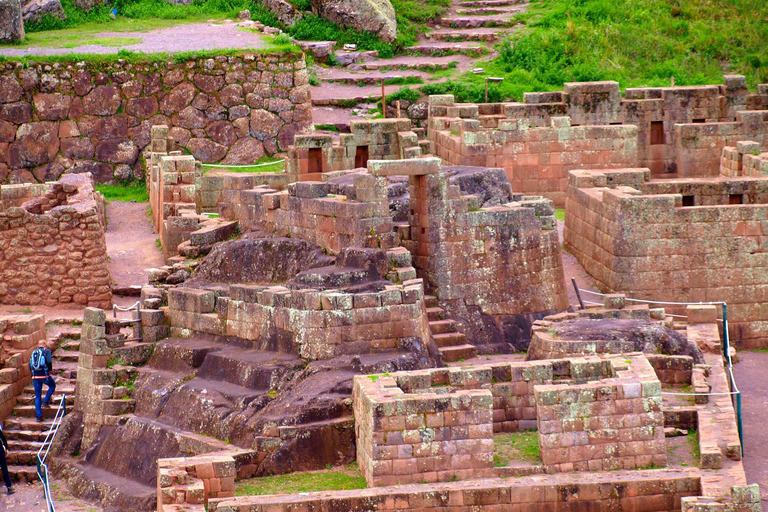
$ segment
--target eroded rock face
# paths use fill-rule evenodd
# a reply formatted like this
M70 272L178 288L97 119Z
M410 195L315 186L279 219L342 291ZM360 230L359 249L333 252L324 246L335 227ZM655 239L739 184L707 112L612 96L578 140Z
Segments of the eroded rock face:
M0 42L8 43L23 40L25 35L21 11L21 5L19 0L0 0Z
M204 282L270 284L284 283L304 270L330 265L334 262L334 258L325 254L321 249L303 240L278 237L234 240L216 244L210 254L204 258L191 280L184 283L195 288Z
M556 334L564 340L605 341L628 341L634 344L634 350L649 353L658 353L668 355L683 355L692 357L695 363L704 363L703 355L699 347L688 340L683 333L666 327L657 322L634 319L580 319L570 322L566 322L556 326Z
M311 4L313 12L320 16L341 26L359 31L366 31L377 35L384 41L392 42L396 39L397 23L394 9L389 0L312 0Z
M513 192L511 186L504 170L500 168L489 168L454 166L452 167L444 167L443 170L449 177L450 182L459 186L463 195L475 195L479 198L483 207L497 206L513 201Z

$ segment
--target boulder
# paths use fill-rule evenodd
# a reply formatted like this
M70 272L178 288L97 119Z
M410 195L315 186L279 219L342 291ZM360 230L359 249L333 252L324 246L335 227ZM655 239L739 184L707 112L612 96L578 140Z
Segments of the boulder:
M39 166L53 161L59 149L58 126L51 122L37 122L22 125L17 129L16 140L10 147L9 156L11 167L15 168Z
M193 154L195 158L205 163L211 163L220 161L227 155L227 149L226 147L211 140L202 138L191 138L187 144L187 149Z
M48 15L61 20L67 19L60 0L22 0L22 15L24 23L35 23L41 21L44 15Z
M274 13L278 20L284 24L289 26L293 25L303 17L300 11L291 3L285 0L264 0L260 3L273 13Z
M259 159L265 155L263 145L257 140L250 137L245 137L240 139L232 145L227 156L222 163L226 165L244 165L257 163Z
M0 42L6 43L24 40L25 34L22 18L20 0L0 0Z
M311 0L312 11L319 16L335 23L340 26L358 31L365 31L378 35L381 40L391 42L396 39L397 25L395 11L389 0Z

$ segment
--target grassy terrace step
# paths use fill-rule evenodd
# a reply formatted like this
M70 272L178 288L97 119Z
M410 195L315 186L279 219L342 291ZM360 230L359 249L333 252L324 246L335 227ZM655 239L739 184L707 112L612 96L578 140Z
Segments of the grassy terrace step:
M305 492L362 489L368 487L356 464L354 463L347 466L336 467L317 471L299 472L282 475L246 479L236 482L236 496L242 496L277 494L292 494Z
M477 354L475 346L468 344L453 346L445 347L438 347L443 357L444 362L454 362L474 358Z
M454 13L458 16L495 16L507 14L507 15L512 16L516 13L513 11L506 10L502 8L470 8L468 9L457 9Z
M510 27L516 24L517 22L509 16L496 17L490 16L460 16L456 16L441 18L441 24L454 28L469 28L467 29L485 27Z
M516 0L473 0L471 1L463 1L458 4L462 7L473 7L477 8L488 7L496 7L517 5L522 3Z
M475 41L492 42L496 41L500 38L499 31L468 31L451 30L447 31L436 31L429 34L431 39L449 42L470 41Z
M431 56L450 55L465 55L473 57L480 57L490 52L485 46L469 46L447 43L439 43L435 44L428 44L413 46L405 48L406 53Z
M411 77L420 78L420 75L415 72L411 72L411 74L398 74L394 72L378 73L372 74L368 73L354 74L336 74L321 78L324 83L334 83L352 85L364 84L365 85L375 85L380 84L382 80L386 81L391 80L399 80Z
M449 69L455 66L449 61L427 61L427 59L436 57L424 57L420 60L412 62L406 62L392 63L382 60L361 64L349 65L348 70L366 70L370 71L381 70L414 70L427 71L444 70Z

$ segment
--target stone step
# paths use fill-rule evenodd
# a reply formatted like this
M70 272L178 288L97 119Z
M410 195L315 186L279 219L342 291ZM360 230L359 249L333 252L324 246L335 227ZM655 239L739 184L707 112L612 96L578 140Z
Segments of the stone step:
M13 411L13 414L17 417L35 418L35 409L34 405L24 405L22 406L16 406ZM42 408L43 418L47 419L55 417L56 413L56 408L52 406L47 408Z
M324 83L334 83L352 85L362 84L367 85L373 85L380 84L382 80L388 80L401 78L405 78L409 76L419 76L418 72L414 72L409 74L399 74L395 72L386 72L388 73L360 74L351 73L345 74L338 74L329 76L322 79Z
M453 320L449 319L447 320L441 320L429 322L430 329L433 335L436 335L448 333L453 333L457 332L457 322Z
M458 4L462 7L494 7L509 6L516 5L520 3L518 0L471 0L467 1L462 1Z
M9 442L12 440L22 442L34 442L41 443L45 441L47 434L47 430L3 430ZM52 422L48 422L47 428L50 428ZM42 427L47 425L44 423L40 423L41 428Z
M10 450L6 456L8 465L18 465L16 466L32 465L32 466L36 465L36 461L37 451L23 450Z
M24 440L8 439L8 445L10 451L34 451L35 453L39 450L43 443L38 441L30 441Z
M37 481L37 473L36 466L28 466L24 465L20 466L12 465L8 467L8 470L12 481L25 483L31 483Z
M446 363L469 359L476 357L477 352L475 346L468 344L453 346L445 347L440 347L439 349L442 355L443 359Z
M470 31L450 30L446 31L433 32L429 33L430 39L449 42L468 41L496 42L500 37L498 32L494 31Z
M511 16L502 15L494 16L461 16L457 15L440 19L442 24L454 28L463 28L500 27L510 27L517 23Z
M69 340L64 342L60 345L59 350L64 350L68 351L79 352L80 348L80 340Z
M71 351L57 350L53 356L55 360L63 362L78 362L79 356L79 352Z
M434 308L439 307L439 303L437 297L432 295L426 295L424 296L425 306L428 308Z
M460 346L465 345L465 340L466 336L462 333L454 332L448 332L450 333L436 334L432 334L436 344L439 348Z
M514 12L501 8L482 7L484 8L477 8L457 9L455 12L456 16L466 16L470 17L475 16L496 16L505 14L509 13L511 14Z
M484 46L473 45L471 46L447 43L439 43L435 44L425 44L413 46L405 48L406 53L431 56L452 55L460 54L475 57L486 55L490 51Z
M16 397L17 404L22 405L34 405L34 401L35 399L34 395L28 394L23 394ZM59 394L57 391L52 398L51 403L51 408L57 408L61 401L64 394ZM66 403L68 407L74 405L75 401L75 397L74 392L66 395Z
M441 307L427 307L428 321L435 321L442 320L444 311Z

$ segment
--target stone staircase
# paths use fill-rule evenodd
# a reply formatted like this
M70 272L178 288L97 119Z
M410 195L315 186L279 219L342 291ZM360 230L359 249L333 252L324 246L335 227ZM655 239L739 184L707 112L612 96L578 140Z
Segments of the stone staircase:
M426 84L439 83L449 79L451 74L457 75L482 66L484 59L494 56L493 44L510 35L515 28L515 16L526 9L528 4L518 0L453 0L452 5L444 14L415 44L404 49L404 53L391 58L379 58L377 52L335 50L334 54L337 65L329 68L318 66L314 71L320 83L312 88L312 99L315 110L315 123L342 126L352 119L352 104L371 105L381 99L381 81L396 78L418 77ZM385 86L386 95L394 93L404 86L394 84ZM323 52L331 53L326 44ZM455 73L444 72L455 68ZM432 74L442 70L440 75Z
M451 319L445 319L445 311L439 305L437 297L426 295L425 300L431 332L438 348L442 354L444 362L449 363L474 358L477 354L476 347L467 343L463 333L458 332L458 322Z
M44 422L38 423L35 417L34 398L34 390L32 383L28 385L17 399L17 404L14 408L12 415L3 422L3 429L9 444L8 463L12 480L19 482L33 482L37 480L36 469L36 456L46 437L51 427L54 417L64 395L66 394L66 406L69 410L74 406L75 394L74 395L75 379L63 376L72 371L71 363L55 362L54 377L57 387L49 408L43 410ZM43 394L47 388L43 387Z
M75 386L79 345L79 329L68 326L55 326L48 332L49 344L56 345L57 349L53 351L54 365L53 374L57 387L49 408L43 410L44 422L38 423L35 417L34 396L34 388L30 382L16 399L16 404L11 415L3 421L3 429L9 445L8 462L12 480L19 482L36 482L36 455L45 440L63 396L66 395L66 406L69 411L73 408L75 399ZM48 390L44 385L43 394Z

